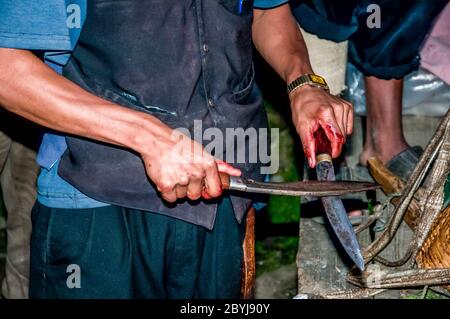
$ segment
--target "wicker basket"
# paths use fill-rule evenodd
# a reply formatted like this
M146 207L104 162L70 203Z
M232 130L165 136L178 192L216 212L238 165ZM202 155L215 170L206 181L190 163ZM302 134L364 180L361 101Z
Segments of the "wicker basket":
M427 238L418 253L416 260L419 268L429 269L450 268L450 205L444 210L442 211L436 219ZM448 285L443 287L450 291L450 285Z

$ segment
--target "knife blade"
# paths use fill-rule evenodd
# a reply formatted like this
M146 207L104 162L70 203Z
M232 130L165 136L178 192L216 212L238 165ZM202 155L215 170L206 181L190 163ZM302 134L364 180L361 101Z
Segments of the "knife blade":
M347 215L345 208L341 199L337 197L326 196L321 198L328 219L338 239L349 256L360 270L363 271L365 267L364 260L362 256L360 246L355 233ZM335 181L335 176L331 153L331 145L323 129L319 128L315 135L317 162L316 168L317 178L320 181Z
M259 182L241 177L230 176L224 173L219 173L223 189L253 193L293 196L310 196L314 197L333 196L337 196L345 194L373 190L381 187L376 184L363 182L343 181L313 181L291 182Z

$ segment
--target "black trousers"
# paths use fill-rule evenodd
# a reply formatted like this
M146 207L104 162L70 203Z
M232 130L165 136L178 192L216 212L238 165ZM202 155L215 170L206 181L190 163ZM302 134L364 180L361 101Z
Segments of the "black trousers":
M417 0L348 0L344 1L328 0L290 0L291 4L298 22L305 30L322 38L337 42L349 40L349 57L352 63L365 75L383 79L402 78L419 67L419 51L427 34L435 19L445 6L449 0L435 0L431 1ZM379 9L379 18L380 24L376 27L369 25L367 21L372 21L374 10L373 5L377 5Z
M210 232L204 228L162 215L113 206L91 209L59 209L49 208L37 203L33 211L33 227L31 252L30 297L35 298L239 298L243 254L242 249L245 225L237 223L229 198L223 200L219 207L214 229Z

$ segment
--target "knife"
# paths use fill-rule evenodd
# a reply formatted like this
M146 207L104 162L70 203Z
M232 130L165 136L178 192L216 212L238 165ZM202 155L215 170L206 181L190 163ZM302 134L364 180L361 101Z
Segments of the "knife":
M376 184L363 182L343 181L313 181L291 182L259 182L241 177L231 176L224 173L219 173L222 185L222 189L227 190L275 195L298 196L310 196L314 197L333 196L337 196L345 194L373 190L381 187Z
M341 199L328 196L338 196L353 193L378 189L380 185L372 183L348 181L334 181L334 171L330 155L319 154L318 159L318 163L316 168L319 181L285 182L259 182L241 177L231 176L224 173L219 173L222 185L222 189L226 190L275 195L321 197L328 218L339 240L342 244L346 252L355 263L359 269L364 270L364 261L362 257L360 248L351 224L348 218Z
M350 222L341 199L337 197L327 197L321 198L328 219L338 239L349 256L360 270L363 271L365 267L364 260L362 256L361 251L356 235ZM321 128L315 133L315 137L317 160L316 171L318 181L326 181L331 182L335 181L335 176L331 153L331 145L323 129ZM336 196L336 194L330 194L329 196ZM371 189L377 188L376 186Z

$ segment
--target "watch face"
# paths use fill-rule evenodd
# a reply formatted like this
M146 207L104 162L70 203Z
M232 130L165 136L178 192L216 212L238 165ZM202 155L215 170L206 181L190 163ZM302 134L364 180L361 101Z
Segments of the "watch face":
M323 85L327 85L325 81L322 77L315 75L311 74L310 77L311 81L312 81L319 84Z
M323 89L329 92L329 88L324 78L318 75L312 74L304 74L299 77L292 82L287 86L287 91L289 94L296 89L304 85L309 85Z

